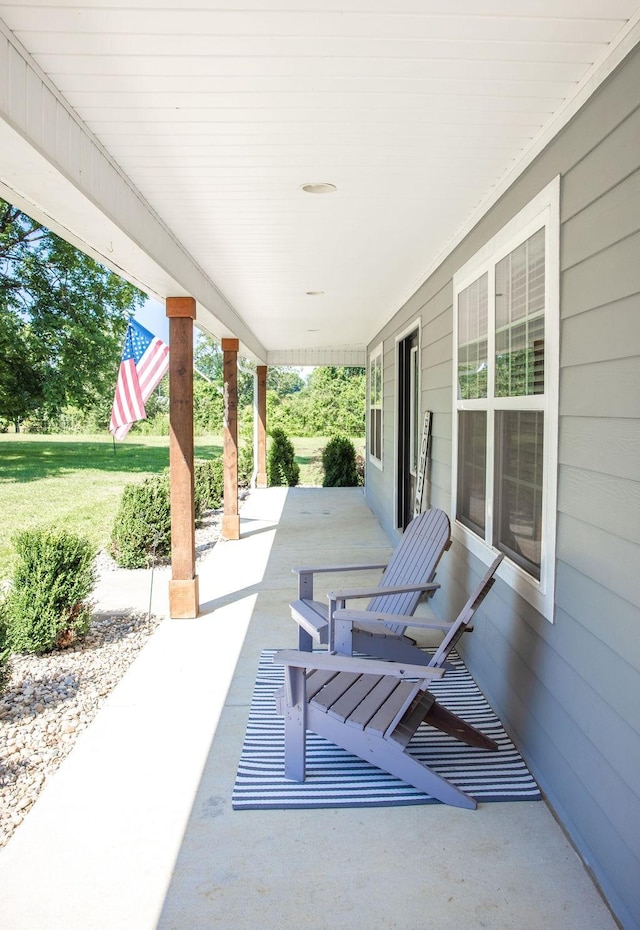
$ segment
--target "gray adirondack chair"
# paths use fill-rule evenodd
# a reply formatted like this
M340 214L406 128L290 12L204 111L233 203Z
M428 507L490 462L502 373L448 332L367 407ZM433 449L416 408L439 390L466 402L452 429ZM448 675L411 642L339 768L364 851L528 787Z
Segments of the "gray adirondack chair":
M432 509L416 516L408 525L388 564L327 566L293 568L298 577L298 599L290 604L292 615L299 627L299 650L310 651L315 643L329 646L329 650L349 654L359 652L387 659L422 664L425 655L405 633L408 619L413 615L423 594L432 592L440 586L433 581L440 558L450 546L450 526L448 517L442 510ZM323 572L351 572L365 569L385 569L380 581L372 586L332 592L328 596L328 604L313 600L313 575ZM386 614L390 618L372 626L366 619L352 623L341 623L336 633L334 614L345 607L347 599L368 598L367 610L377 619ZM450 625L433 623L430 628L447 630Z
M503 557L500 553L470 597L428 666L332 654L328 652L311 653L299 650L284 650L275 654L273 662L285 666L285 686L276 696L277 709L285 718L285 777L298 781L305 781L306 731L310 730L447 804L472 809L478 805L474 799L411 755L408 747L419 726L424 722L471 745L490 750L498 750L494 741L440 704L428 689L431 681L444 676L446 659L493 584L495 572Z

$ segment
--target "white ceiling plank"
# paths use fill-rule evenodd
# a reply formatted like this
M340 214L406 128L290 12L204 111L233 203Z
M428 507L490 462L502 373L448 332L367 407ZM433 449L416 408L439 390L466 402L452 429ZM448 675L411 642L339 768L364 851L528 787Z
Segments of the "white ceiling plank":
M384 12L351 13L343 11L268 10L247 16L246 10L198 10L190 9L156 10L151 18L146 10L131 8L125 10L109 7L91 10L65 7L42 9L35 20L28 6L5 7L4 13L7 24L23 41L28 35L30 46L44 32L60 35L134 36L143 38L165 36L244 38L252 37L282 40L290 37L300 40L337 38L341 41L383 38L390 41L400 39L440 41L567 42L583 43L607 41L621 28L626 19L590 19L583 17L526 17L514 10L507 16L489 16L484 12L474 15Z
M16 30L17 37L37 59L40 52L50 52L52 45L63 54L92 54L156 56L177 55L300 57L348 56L354 58L425 58L459 60L508 60L546 62L561 61L591 63L605 50L607 43L606 37L600 42L577 42L469 40L391 39L381 36L377 39L325 38L310 37L186 35L79 34L35 31L26 33Z
M603 0L583 0L578 4L573 0L518 0L518 15L536 17L586 18L603 19ZM452 0L397 0L391 7L397 14L414 13L426 13L434 15L446 15L451 13ZM388 12L390 8L389 0L340 0L340 9L346 12ZM325 0L279 0L275 6L278 10L295 12L308 11L325 12L327 5ZM605 10L607 18L629 19L637 8L635 0L607 0ZM74 8L84 11L99 10L108 2L110 8L125 11L131 8L132 0L82 0L73 4ZM183 11L184 6L174 0L135 0L136 8L154 13L160 10ZM512 14L514 7L513 0L483 0L482 11L489 16L507 16ZM248 12L274 10L274 0L242 0L242 9ZM229 9L228 0L216 6L215 0L189 0L189 9L196 10ZM478 0L455 0L455 11L461 15L478 15ZM58 10L69 5L59 0L39 0L31 5L39 10L48 9ZM7 11L24 8L28 0L18 3L0 3L0 9L4 15Z
M117 105L118 96L134 96L138 99L164 99L168 102L187 95L191 98L228 97L232 100L241 96L292 95L290 76L201 76L195 81L193 74L167 76L137 75L108 75L62 74L51 76L59 89L73 105L84 103L90 96L110 106ZM305 75L296 80L295 95L338 95L349 97L360 94L460 96L506 98L557 98L566 96L571 81L487 80L472 76L466 78L370 77L322 77Z
M354 78L358 79L413 78L428 80L457 79L519 81L578 81L585 71L585 62L549 61L526 61L456 58L351 58L343 56L321 57L236 56L186 55L171 54L160 56L85 54L61 54L53 41L49 50L38 55L39 63L57 84L59 79L83 76L96 79L144 76L161 79L215 77L245 78L249 77L270 78Z

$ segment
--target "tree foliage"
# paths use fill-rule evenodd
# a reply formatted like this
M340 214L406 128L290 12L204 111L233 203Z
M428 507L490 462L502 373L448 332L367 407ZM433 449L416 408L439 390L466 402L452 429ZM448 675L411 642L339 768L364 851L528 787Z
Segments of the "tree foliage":
M108 395L112 396L127 318L145 299L140 291L13 206L0 199L0 345L3 361L0 371L0 415L15 422L38 411L51 415L70 405L83 409L103 403Z
M365 369L343 367L316 367L310 375L306 386L295 394L282 397L273 392L267 392L268 421L271 425L281 427L291 435L306 436L333 435L337 433L353 436L363 436L365 431Z

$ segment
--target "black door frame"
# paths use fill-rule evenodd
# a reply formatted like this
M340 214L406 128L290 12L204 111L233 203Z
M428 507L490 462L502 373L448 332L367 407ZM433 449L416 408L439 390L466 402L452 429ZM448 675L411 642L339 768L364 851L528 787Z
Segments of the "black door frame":
M419 393L420 375L419 352L419 329L418 324L398 340L397 349L398 392L396 469L397 481L396 493L397 497L396 520L398 528L404 529L412 518L416 491L416 468L419 445L418 427L419 423Z

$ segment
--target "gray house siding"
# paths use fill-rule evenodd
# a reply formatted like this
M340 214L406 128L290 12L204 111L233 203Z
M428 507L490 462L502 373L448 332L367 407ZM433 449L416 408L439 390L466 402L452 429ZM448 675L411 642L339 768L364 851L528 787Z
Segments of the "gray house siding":
M368 475L367 498L390 535L397 534L394 505L395 403L395 338L415 318L421 319L422 408L434 411L429 504L451 512L453 275L467 261L553 178L560 174L561 243L558 510L556 565L555 623L550 624L501 580L464 647L465 659L530 764L550 802L625 928L640 928L640 622L640 51L636 49L373 341L385 340L384 471ZM480 563L457 541L438 572L442 586L433 605L444 616L460 606L465 591L480 572Z

